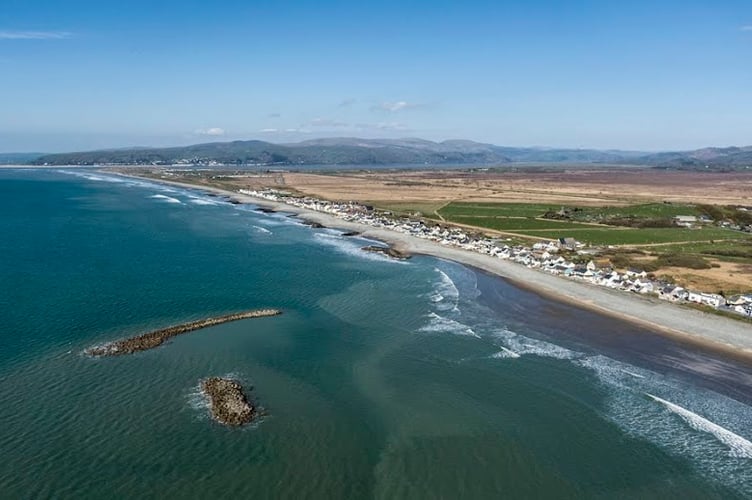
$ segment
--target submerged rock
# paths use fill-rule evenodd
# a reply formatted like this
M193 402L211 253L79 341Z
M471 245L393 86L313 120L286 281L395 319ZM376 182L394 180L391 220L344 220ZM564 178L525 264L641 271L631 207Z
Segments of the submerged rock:
M362 247L362 250L369 252L376 253L380 253L396 259L403 260L411 259L411 255L399 251L391 247L384 247L372 245L370 246Z
M238 426L246 424L252 421L256 414L256 410L248 401L239 382L231 379L218 377L211 377L201 381L201 387L203 391L209 399L210 411L213 418L220 423L230 426Z
M309 226L313 228L325 228L325 226L317 222L313 221L304 220L300 222L303 224Z

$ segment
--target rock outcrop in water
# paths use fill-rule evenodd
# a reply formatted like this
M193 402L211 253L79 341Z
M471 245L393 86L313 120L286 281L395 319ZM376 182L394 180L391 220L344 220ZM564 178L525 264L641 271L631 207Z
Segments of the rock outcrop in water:
M230 426L239 426L251 422L256 414L256 410L248 401L244 393L241 385L236 381L231 379L216 377L211 377L201 382L201 387L203 391L209 399L210 411L213 418L220 423Z
M325 228L325 226L320 223L314 221L304 220L300 222L305 225L309 226L312 228Z
M260 309L199 320L157 330L134 337L117 341L101 346L96 346L88 349L86 353L93 356L112 356L130 354L155 348L173 337L196 330L229 322L245 319L274 316L282 314L281 310L273 309Z
M395 259L404 260L411 258L411 255L401 252L391 247L382 247L373 245L371 246L362 247L362 250L369 252L376 253L380 253Z

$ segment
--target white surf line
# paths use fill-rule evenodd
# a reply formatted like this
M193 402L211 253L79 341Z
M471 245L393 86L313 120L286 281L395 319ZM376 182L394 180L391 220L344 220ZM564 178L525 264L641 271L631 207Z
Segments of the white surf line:
M258 232L266 234L273 234L271 233L273 232L268 229L260 226L252 225L251 228L252 228L257 232Z
M516 359L521 357L521 355L514 351L503 346L497 346L502 350L492 355L493 358L509 358Z
M419 329L420 332L434 332L449 333L458 335L474 337L480 339L481 337L469 326L452 319L439 315L434 312L430 312L426 317L430 319L428 324Z
M163 200L166 202L174 204L182 204L182 203L179 199L160 194L156 194L149 197L150 198L154 199Z
M707 419L688 410L678 405L648 393L644 393L649 397L662 404L672 412L678 415L690 425L693 429L708 433L730 448L732 456L740 458L748 458L752 459L752 442Z
M643 375L641 375L628 370L622 369L621 370L622 372L635 378L643 379L646 377Z

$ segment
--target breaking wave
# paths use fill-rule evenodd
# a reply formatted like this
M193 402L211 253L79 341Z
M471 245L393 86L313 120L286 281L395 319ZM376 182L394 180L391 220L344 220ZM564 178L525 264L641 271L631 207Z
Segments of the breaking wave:
M441 311L451 310L457 313L460 293L453 280L443 271L438 268L433 268L439 275L439 281L434 285L434 289L429 296L431 301L435 304L437 309Z
M336 234L328 232L316 232L314 235L314 241L328 246L344 254L364 259L382 262L386 262L398 265L405 265L406 262L391 258L382 254L373 252L366 252L361 249L363 240L358 241L351 238L341 236L339 233Z
M648 393L645 394L655 401L664 405L667 409L681 417L693 429L711 434L719 441L729 447L730 451L730 456L741 458L752 458L752 442L709 420L676 404Z
M273 232L268 229L260 226L252 225L251 228L256 232L266 234L273 234L271 233Z
M752 491L752 469L749 464L752 457L752 442L741 434L749 431L749 407L735 400L711 391L689 386L678 380L614 360L601 355L578 358L574 363L591 371L605 388L606 397L604 410L604 416L613 422L629 435L652 442L673 455L687 458L700 470L714 477L721 482L741 491Z
M501 350L491 355L492 358L501 359L509 358L513 359L520 358L522 355L510 349L503 346L499 346Z
M221 204L219 202L204 198L190 196L188 201L192 204L204 206L216 206Z
M438 314L432 312L427 315L429 320L428 324L419 329L420 332L430 332L451 333L457 335L471 336L473 337L480 338L480 336L469 326L452 319L441 316Z
M162 200L168 203L177 204L182 204L182 203L179 199L160 194L158 194L150 196L150 198L155 199Z
M517 358L524 355L532 355L560 359L575 359L582 356L582 354L548 342L524 336L507 329L493 331L493 335L498 342L497 347L499 347L504 351L514 352L517 356L493 356L503 358Z

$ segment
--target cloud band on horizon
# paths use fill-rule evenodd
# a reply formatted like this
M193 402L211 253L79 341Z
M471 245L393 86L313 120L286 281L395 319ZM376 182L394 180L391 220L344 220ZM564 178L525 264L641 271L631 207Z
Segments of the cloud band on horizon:
M74 33L63 31L33 31L11 30L0 30L0 40L59 40L71 38Z

